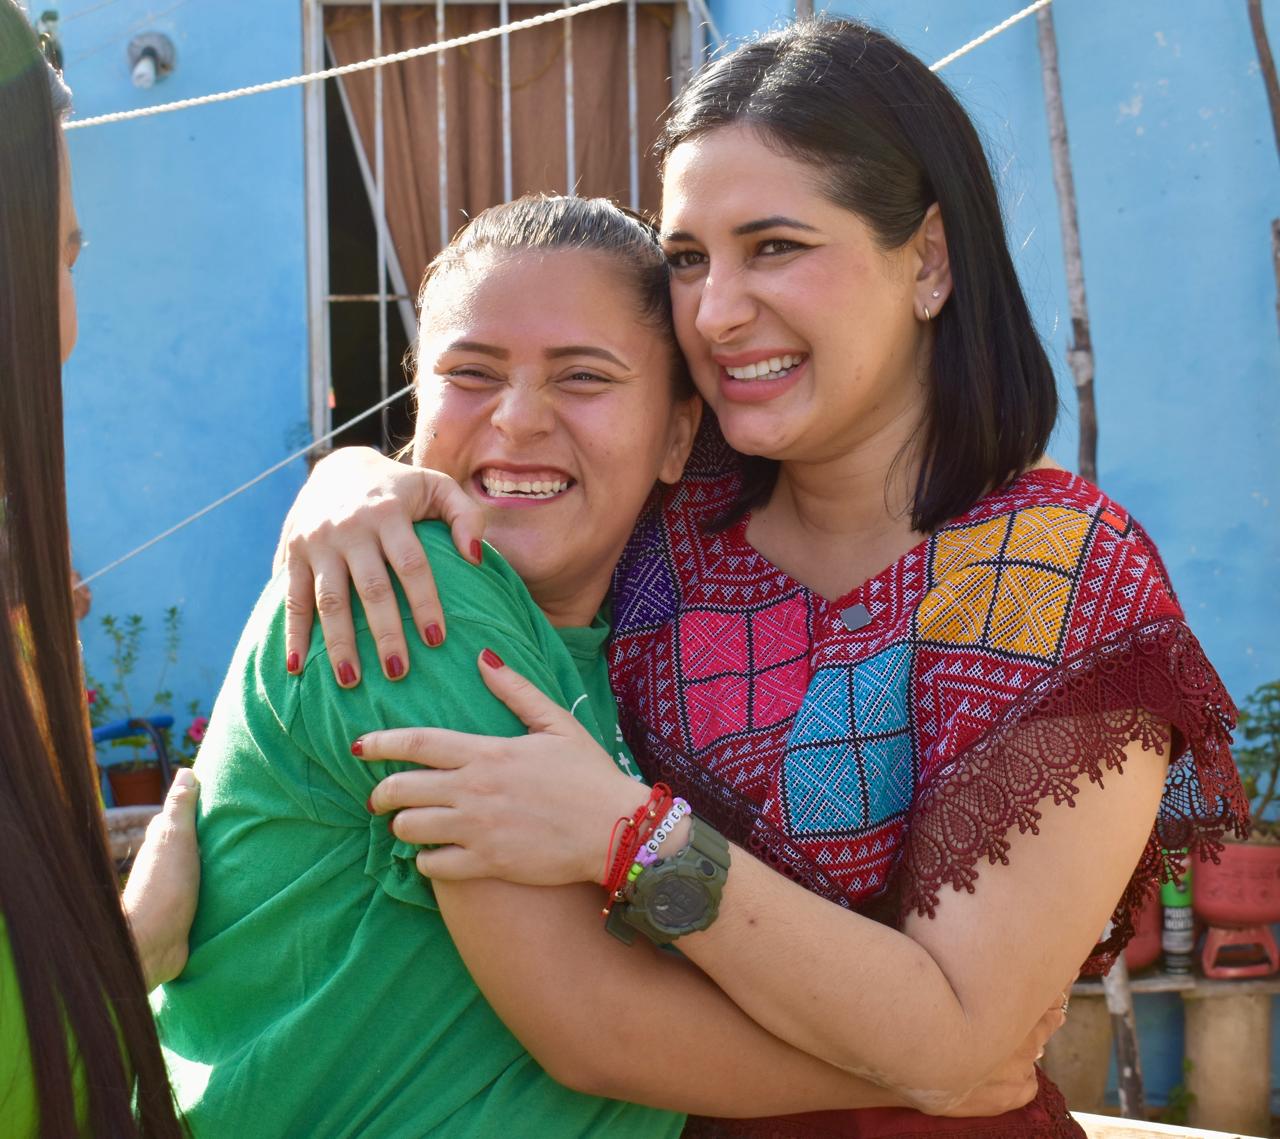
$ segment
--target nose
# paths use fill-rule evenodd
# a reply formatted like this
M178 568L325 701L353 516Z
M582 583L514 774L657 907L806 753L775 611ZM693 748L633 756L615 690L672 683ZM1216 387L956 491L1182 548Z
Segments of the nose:
M550 392L544 387L512 382L504 388L493 409L491 421L493 427L511 440L527 440L550 433L554 419Z
M739 269L729 266L720 268L712 264L704 280L698 303L695 326L708 343L717 344L725 342L754 317L755 309L744 275Z

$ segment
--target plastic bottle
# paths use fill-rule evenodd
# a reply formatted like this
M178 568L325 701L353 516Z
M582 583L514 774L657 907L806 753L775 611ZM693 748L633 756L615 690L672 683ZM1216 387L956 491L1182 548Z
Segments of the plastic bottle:
M1165 971L1170 974L1190 974L1194 947L1194 936L1191 888L1191 866L1184 850L1166 854L1171 863L1181 865L1181 885L1166 882L1161 888L1161 900L1163 908L1162 946Z

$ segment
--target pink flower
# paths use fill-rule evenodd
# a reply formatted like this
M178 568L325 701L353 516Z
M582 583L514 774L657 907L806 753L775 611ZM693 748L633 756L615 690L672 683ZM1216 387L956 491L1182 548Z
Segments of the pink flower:
M96 702L98 694L96 689L86 689L87 704L92 705Z
M205 736L208 724L208 717L200 716L195 718L188 729L187 736L192 742L197 744L201 743Z

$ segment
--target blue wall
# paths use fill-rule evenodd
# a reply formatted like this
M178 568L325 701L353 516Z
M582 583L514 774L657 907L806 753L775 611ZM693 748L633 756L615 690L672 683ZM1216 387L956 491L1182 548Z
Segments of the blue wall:
M80 310L80 342L65 373L70 508L75 564L86 575L264 469L308 439L302 102L297 89L199 109L68 133L77 208L88 243L75 272ZM155 6L139 0L76 0L60 6L66 77L74 92L77 117L165 102L297 73L301 68L301 5L232 0ZM94 584L94 611L81 628L89 669L107 672L107 649L97 621L103 613L140 613L157 632L165 606L181 605L186 625L179 667L171 677L180 707L193 698L211 706L245 617L266 578L280 520L305 472L300 462ZM177 70L148 92L132 87L125 51L129 36L148 29L167 33L177 45ZM139 667L134 695L145 700L157 680L158 658L153 648Z
M1054 5L1097 369L1100 483L1146 525L1159 545L1193 626L1237 701L1259 684L1280 677L1280 518L1280 468L1275 441L1280 424L1280 347L1268 224L1280 211L1277 154L1244 4L1205 5L1194 0L1132 0L1124 5ZM1011 245L1033 311L1057 367L1065 414L1051 451L1063 465L1076 466L1075 396L1066 362L1069 315L1034 18L1030 18L942 72L973 115L986 141L1005 203ZM871 21L932 63L1021 8L1015 0L845 0L829 10ZM1138 1022L1148 1094L1158 1104L1181 1078L1182 1014L1177 997L1138 998ZM793 10L779 0L712 0L720 30L732 38L777 25ZM1280 10L1267 6L1272 50L1280 50Z

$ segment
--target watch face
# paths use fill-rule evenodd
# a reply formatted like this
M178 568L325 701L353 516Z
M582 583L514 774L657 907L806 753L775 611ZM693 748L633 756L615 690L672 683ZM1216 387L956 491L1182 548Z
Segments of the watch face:
M703 919L707 912L709 899L707 892L700 884L681 877L671 877L664 880L656 889L650 901L648 908L654 919L665 927L676 929L694 925Z

